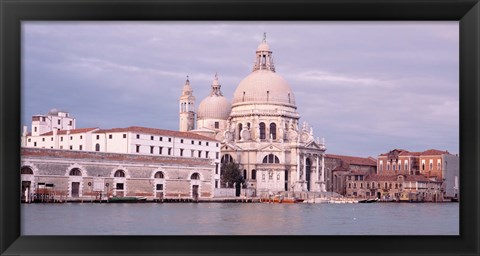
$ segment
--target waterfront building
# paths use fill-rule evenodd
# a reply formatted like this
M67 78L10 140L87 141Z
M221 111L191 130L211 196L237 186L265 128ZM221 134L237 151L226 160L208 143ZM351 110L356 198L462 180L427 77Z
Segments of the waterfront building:
M394 149L378 156L377 165L377 173L383 175L405 174L412 175L422 175L431 180L434 180L442 182L442 190L444 198L458 198L459 194L459 156L451 154L447 151L443 151L434 149L430 149L422 152L412 152L401 149Z
M369 174L353 172L347 175L346 197L352 197L369 199L372 198L378 198L382 200L401 201L428 201L435 202L444 200L442 189L442 181L439 181L434 178L428 178L423 175L399 174Z
M376 173L377 163L376 159L371 157L366 158L362 157L340 155L330 154L326 154L325 160L326 178L326 182L327 190L337 193L341 195L346 195L346 184L347 176L354 172L357 173L362 173L365 175Z
M287 81L276 72L272 53L264 35L263 40L255 51L255 59L252 72L243 79L235 89L231 103L222 94L218 74L213 80L211 92L200 104L196 116L197 127L192 131L221 141L221 163L234 162L238 163L246 181L244 187L256 189L258 194L285 191L322 192L326 191L324 167L325 155L325 145L324 141L314 137L313 128L306 123L299 124L300 115L297 111L294 93ZM186 121L180 109L180 129L186 126ZM180 99L181 107L184 100Z
M76 129L74 118L64 111L51 111L45 115L37 115L32 117L32 129L44 133L27 133L26 126L21 138L22 152L22 194L25 199L28 194L34 193L37 188L46 184L54 185L56 195L66 195L68 199L77 197L92 196L81 192L88 189L88 179L99 178L107 180L119 170L118 177L127 178L126 182L110 183L115 189L102 191L111 195L134 195L145 194L151 199L158 198L146 185L143 190L127 185L139 183L141 179L153 186L156 177L147 175L145 169L134 167L144 160L150 165L148 173L161 169L163 177L170 177L164 187L160 185L162 194L170 198L174 194L182 197L186 195L202 197L206 196L210 197L214 195L213 189L220 187L220 142L214 139L194 133L133 126L125 128L102 129L98 128L84 128ZM177 186L167 186L167 183L177 184L181 180L192 180L189 173L198 170L195 181L190 185L199 185L197 191L191 187L180 193ZM132 163L115 162L111 163L107 158L117 154L111 159L119 159L128 158ZM72 125L62 126L52 125L45 120L54 120L53 124L66 123ZM52 172L53 168L51 162L55 162L56 168L65 168L62 172L58 171ZM72 169L79 170L80 175L70 175ZM102 167L111 168L111 172L101 171ZM30 159L32 152L41 158ZM130 163L133 168L126 168ZM57 118L58 112L63 116ZM38 151L28 151L34 148ZM70 176L81 176L74 178Z
M164 156L145 154L124 154L105 152L51 149L24 147L21 150L21 175L22 189L21 196L23 201L43 200L47 201L58 200L64 201L69 200L104 200L112 196L123 197L144 197L149 200L166 200L171 199L180 200L209 198L213 197L216 171L211 159L174 156Z

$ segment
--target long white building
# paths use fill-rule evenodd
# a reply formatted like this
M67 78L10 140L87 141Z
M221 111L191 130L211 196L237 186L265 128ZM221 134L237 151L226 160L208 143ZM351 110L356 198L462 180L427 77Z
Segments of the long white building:
M123 128L102 129L98 128L83 128L77 129L75 126L75 118L71 117L68 112L55 110L43 115L36 115L32 117L32 132L28 134L26 126L22 135L21 147L30 148L93 152L97 152L170 157L177 159L182 158L209 159L214 169L214 173L212 174L214 186L217 189L220 185L220 142L214 139L191 132L184 132L152 128L134 126ZM58 126L59 123L68 125L66 126Z

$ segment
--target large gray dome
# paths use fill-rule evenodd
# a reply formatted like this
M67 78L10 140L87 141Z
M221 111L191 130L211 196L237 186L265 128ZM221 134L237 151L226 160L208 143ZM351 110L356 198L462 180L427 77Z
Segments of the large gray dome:
M251 103L267 103L289 105L295 106L295 98L293 92L288 83L283 77L270 70L256 70L242 80L237 87L234 93L233 105Z
M229 101L224 97L215 95L211 95L203 99L198 108L197 115L198 120L211 119L217 119L228 120L231 110L231 105Z

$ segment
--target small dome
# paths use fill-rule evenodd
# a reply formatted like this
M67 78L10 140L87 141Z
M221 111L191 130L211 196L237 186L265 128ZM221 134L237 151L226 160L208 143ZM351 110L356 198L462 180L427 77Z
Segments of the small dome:
M217 119L228 120L231 110L231 105L229 101L223 96L211 95L202 100L198 108L197 115L197 119L201 120L202 119Z
M277 103L295 106L295 98L293 92L288 83L284 78L272 71L268 70L258 70L253 72L241 81L234 92L233 105L244 103Z
M269 53L270 49L270 48L268 44L264 41L258 46L256 51L258 52L259 51L268 51Z

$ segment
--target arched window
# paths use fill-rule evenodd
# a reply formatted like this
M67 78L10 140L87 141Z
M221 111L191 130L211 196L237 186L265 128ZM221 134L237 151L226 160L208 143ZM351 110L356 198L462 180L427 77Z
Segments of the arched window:
M251 178L252 180L256 180L256 171L254 168L251 172Z
M164 177L164 176L163 172L159 171L155 173L154 178L159 179L163 179Z
M279 158L276 156L272 154L270 154L266 156L263 159L263 163L279 163Z
M100 151L100 144L97 143L95 146L95 151Z
M243 126L240 122L238 125L238 138L240 141L241 137L241 133Z
M259 125L260 139L263 140L265 139L265 123L261 122Z
M227 154L226 154L224 155L223 155L221 159L221 163L225 164L226 163L232 163L233 161L233 157L231 155Z
M33 172L31 168L27 166L23 167L21 169L21 174L28 174L33 175Z
M276 137L276 125L275 123L271 123L270 126L270 133L272 137L272 139L274 139L275 141Z
M114 173L114 177L125 177L125 174L123 170L118 170Z
M72 176L80 176L82 175L80 169L76 168L74 168L70 171L69 175Z
M190 178L192 180L199 180L200 178L200 177L199 173L193 173Z

